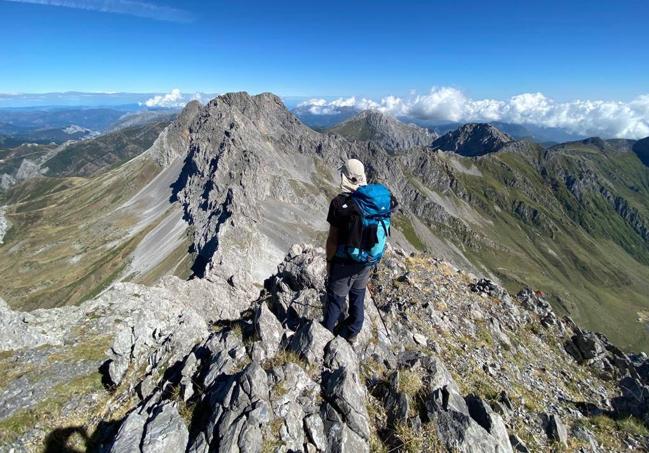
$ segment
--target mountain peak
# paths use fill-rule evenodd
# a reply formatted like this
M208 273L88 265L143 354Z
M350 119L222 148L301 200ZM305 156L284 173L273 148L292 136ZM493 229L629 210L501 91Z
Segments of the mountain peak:
M259 107L263 106L268 107L279 107L285 109L284 104L278 96L269 92L265 92L255 95L250 95L248 92L242 91L240 92L231 92L218 96L210 101L209 105L224 103L231 106L236 107L242 110L246 109L253 105Z
M367 109L349 119L331 128L330 132L340 135L351 140L371 141L388 150L395 151L401 149L406 149L418 146L428 146L436 138L435 134L414 124L406 124L391 116L376 110Z
M512 137L493 126L487 123L468 123L434 140L432 147L446 151L452 151L465 156L477 156L491 153L497 151L508 143L514 141Z

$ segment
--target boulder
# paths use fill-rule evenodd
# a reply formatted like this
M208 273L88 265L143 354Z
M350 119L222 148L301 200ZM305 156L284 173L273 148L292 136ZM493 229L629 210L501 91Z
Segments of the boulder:
M341 367L326 376L323 383L323 396L330 404L340 412L345 423L350 429L364 440L368 440L370 436L369 419L366 408L366 400L365 387L360 381L358 375L351 370L345 367Z
M342 367L345 367L358 374L360 360L350 344L346 340L339 336L337 336L326 345L324 353L324 366L332 370L335 370Z
M571 342L574 347L567 346L567 351L579 362L590 360L600 357L606 352L604 346L597 336L594 333L581 330L571 337Z
M178 413L176 404L168 402L155 408L148 420L145 427L141 445L141 449L142 453L173 453L186 450L189 434L185 423Z
M370 450L368 441L359 435L345 423L341 415L334 408L331 404L326 404L323 410L323 416L325 431L327 434L327 452L336 453L346 453L350 452L359 453L369 453Z
M324 350L327 344L334 338L332 333L323 326L317 321L312 320L302 325L291 338L288 349L296 353L302 358L306 360L309 364L316 365L322 364L324 357Z
M512 452L512 447L506 427L502 417L493 411L489 404L480 398L474 395L470 395L465 398L470 416L488 432L495 438L499 445L499 452Z
M639 380L626 375L618 382L618 386L623 395L611 399L611 403L616 414L621 417L635 416L642 419L649 413L649 386L645 385Z
M500 447L499 442L469 416L465 414L452 410L445 411L443 410L436 413L433 420L439 438L448 451L454 451L470 453L494 452L498 452Z
M110 448L110 452L116 453L127 452L135 452L140 451L140 447L147 418L147 414L139 413L141 412L137 409L131 412L122 423L116 435Z
M255 313L254 324L255 332L256 336L259 341L255 343L253 351L253 358L259 361L263 361L264 359L274 357L279 350L282 339L284 334L284 330L281 324L265 303L262 303L257 309Z
M558 415L553 414L548 417L545 429L549 440L555 441L567 446L568 439L568 435L567 430L562 421Z
M408 418L410 409L410 400L407 394L401 390L399 385L400 379L400 371L396 370L391 373L388 378L389 385L387 391L384 404L387 409L387 425L394 428L400 424L406 422Z
M224 330L210 336L203 346L209 354L207 366L208 370L204 380L204 387L210 387L222 374L231 372L234 367L246 356L246 351L241 337L231 330Z
M283 262L278 267L277 275L282 281L286 282L293 291L298 291L310 288L322 289L325 285L326 267L326 261L324 258L324 249L305 245L293 247Z
M309 439L318 451L325 451L327 447L327 439L325 432L324 424L320 415L318 414L311 414L304 418L304 425L306 433Z

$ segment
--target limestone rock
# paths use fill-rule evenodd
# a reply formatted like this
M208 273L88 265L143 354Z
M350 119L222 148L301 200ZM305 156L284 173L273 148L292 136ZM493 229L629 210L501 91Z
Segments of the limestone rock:
M495 413L491 408L488 403L479 398L474 395L469 395L466 400L471 418L472 418L493 436L498 443L498 451L511 453L513 450L505 424L501 416Z
M146 424L142 440L141 449L142 453L174 453L180 451L184 451L187 445L189 433L185 424L178 412L175 404L166 403L158 407L156 407Z
M376 143L387 150L394 151L421 146L429 146L437 135L421 127L411 124L404 124L391 116L375 110L364 110L353 117L331 128L329 132L341 135L351 140L368 140Z
M549 416L546 426L546 432L549 439L556 441L566 446L568 441L568 435L567 430L559 416L554 414Z
M333 338L333 334L329 331L317 321L310 321L302 326L293 336L289 344L288 349L298 354L310 364L320 365L324 359L324 350L326 346Z
M369 420L365 406L365 400L366 396L362 385L357 375L352 371L345 367L341 367L336 370L325 378L324 385L324 396L332 405L340 411L346 424L350 429L364 440L368 440L370 435L369 426Z
M127 452L136 452L140 451L140 447L145 426L147 419L147 415L141 413L137 410L135 410L129 414L121 425L111 446L110 451L114 453Z
M284 330L281 324L265 303L262 303L256 311L254 321L255 331L260 343L255 343L255 359L261 361L267 358L272 357L278 352L284 334Z

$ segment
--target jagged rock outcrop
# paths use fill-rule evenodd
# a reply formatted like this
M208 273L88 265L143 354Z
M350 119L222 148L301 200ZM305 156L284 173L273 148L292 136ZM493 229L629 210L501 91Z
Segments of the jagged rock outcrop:
M593 338L568 319L559 319L539 294L525 289L515 299L493 282L482 280L425 255L412 256L391 249L370 282L364 330L354 346L320 326L324 290L324 250L296 244L268 280L260 295L253 299L227 282L165 280L156 288L121 283L78 309L79 322L61 340L70 341L78 330L111 333L104 368L113 392L108 408L124 415L117 427L99 429L95 441L109 451L375 451L379 449L481 452L539 451L557 443L590 446L592 451L616 449L620 444L640 448L647 439L627 431L599 432L599 425L588 422L590 415L643 418L646 412L647 370L649 366L646 356L627 357L626 370L616 361L619 378L601 374L595 364L614 352L600 336L603 354ZM560 344L574 342L583 351L601 351L581 365Z
M9 230L13 224L6 217L5 213L6 209L3 205L0 208L0 245L4 244L4 238L6 234ZM1 181L0 184L1 187Z
M11 175L6 173L3 173L0 177L0 190L6 190L8 189L16 183L16 179Z
M216 98L201 109L192 123L189 148L182 173L177 183L177 196L184 208L186 218L194 227L194 246L198 255L194 271L200 276L220 275L236 284L263 280L281 260L291 241L310 238L326 228L323 215L329 202L327 194L335 193L331 172L342 158L356 156L354 145L340 138L324 136L306 127L285 108L280 99L269 93L253 96L243 93L231 93ZM338 163L328 166L323 161L324 155Z
M285 108L280 99L269 93L251 96L246 93L230 93L214 99L200 109L189 127L191 131L184 167L174 186L174 195L182 204L185 218L192 226L194 248L197 256L193 271L199 276L218 275L244 287L250 282L263 280L272 272L290 245L297 241L312 241L327 229L325 213L330 199L337 193L338 176L334 173L344 159L354 157L366 162L370 178L385 181L400 201L403 210L409 210L427 220L466 229L468 225L460 217L460 210L471 210L436 196L422 198L420 189L410 183L414 176L430 183L431 190L448 191L454 180L445 157L433 158L427 149L422 148L401 156L392 156L376 143L350 141L334 134L321 134L305 126ZM456 258L470 267L467 260L428 230L422 236L426 243L435 244L442 254ZM394 241L407 245L407 240L396 231Z
M329 129L328 132L337 134L352 140L372 141L384 149L392 151L405 150L416 147L429 146L437 138L436 134L414 124L406 124L391 116L375 110L365 110L353 117Z
M188 149L190 132L189 128L195 118L198 114L202 106L198 101L194 100L188 103L174 121L162 131L154 143L144 154L152 158L163 167L167 167L172 161L178 158L184 158Z
M23 312L11 310L4 302L0 302L0 369L8 380L0 384L0 419L19 417L26 411L40 411L42 406L65 397L66 411L61 417L87 417L90 410L105 398L106 392L100 384L112 388L125 381L132 383L132 374L138 377L137 393L144 399L156 391L156 383L168 368L185 359L196 343L209 335L208 323L215 320L239 319L241 312L248 308L250 302L226 282L184 281L174 277L167 277L153 288L130 283L117 283L95 298L80 305ZM31 427L31 435L36 436L45 427Z
M440 149L444 151L452 151L464 156L478 156L491 153L497 151L507 144L513 141L513 138L494 127L485 123L469 123L436 139L432 144L433 148Z
M40 164L28 159L24 159L21 164L17 171L15 176L15 180L19 181L34 178L42 175L46 170L42 170Z
M576 374L580 368L568 353L545 342L554 335L568 339L575 335L570 320L560 320L537 294L524 290L516 300L495 284L473 278L443 262L391 252L372 282L365 329L369 332L355 347L325 330L318 322L324 282L317 271L324 264L323 251L309 246L294 246L251 308L239 317L220 324L216 331L195 345L171 372L161 373L155 390L128 415L112 441L112 452L133 444L143 449L154 440L148 433L162 430L161 416L173 427L183 422L178 414L191 410L191 421L157 441L188 451L373 451L379 448L412 451L418 445L438 451L489 452L531 451L559 443L586 442L599 452L597 427L580 421L584 400L600 406L614 396L596 375L584 381ZM517 339L506 345L496 340L500 333ZM313 300L310 309L298 309L307 294ZM642 439L633 436L624 441L639 446ZM470 288L485 288L485 292L473 293ZM547 377L537 374L541 363ZM516 357L523 357L524 367L519 367ZM425 338L425 342L415 340L415 334ZM579 401L571 398L579 390ZM550 317L554 323L541 322Z

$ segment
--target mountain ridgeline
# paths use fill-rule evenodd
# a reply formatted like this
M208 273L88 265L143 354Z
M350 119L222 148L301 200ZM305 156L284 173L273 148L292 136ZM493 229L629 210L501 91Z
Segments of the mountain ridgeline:
M511 137L491 125L483 123L466 124L453 131L451 131L435 140L431 147L445 151L452 151L464 156L477 156L487 154L498 150L508 143L514 141Z
M646 141L587 139L549 147L514 139L490 125L470 124L439 137L376 112L365 112L322 134L306 126L273 94L228 93L203 105L191 101L171 124L159 124L160 132L145 152L111 144L111 133L73 147L39 149L42 157L26 169L28 146L14 151L11 170L24 174L5 189L1 213L0 276L0 448L23 450L39 444L50 452L82 447L104 451L447 451L480 452L543 451L554 448L599 452L649 448L649 358L624 351L649 351L649 169L644 165ZM355 347L321 327L326 265L322 249L307 244L325 242L327 205L338 189L340 162L351 157L364 161L370 180L386 183L400 202L387 255L371 279L364 329ZM74 173L43 171L60 155L74 166Z
M367 110L329 129L329 132L341 135L352 140L372 141L387 150L409 149L413 147L430 145L437 137L435 133L413 124L404 124L393 117L374 110Z

